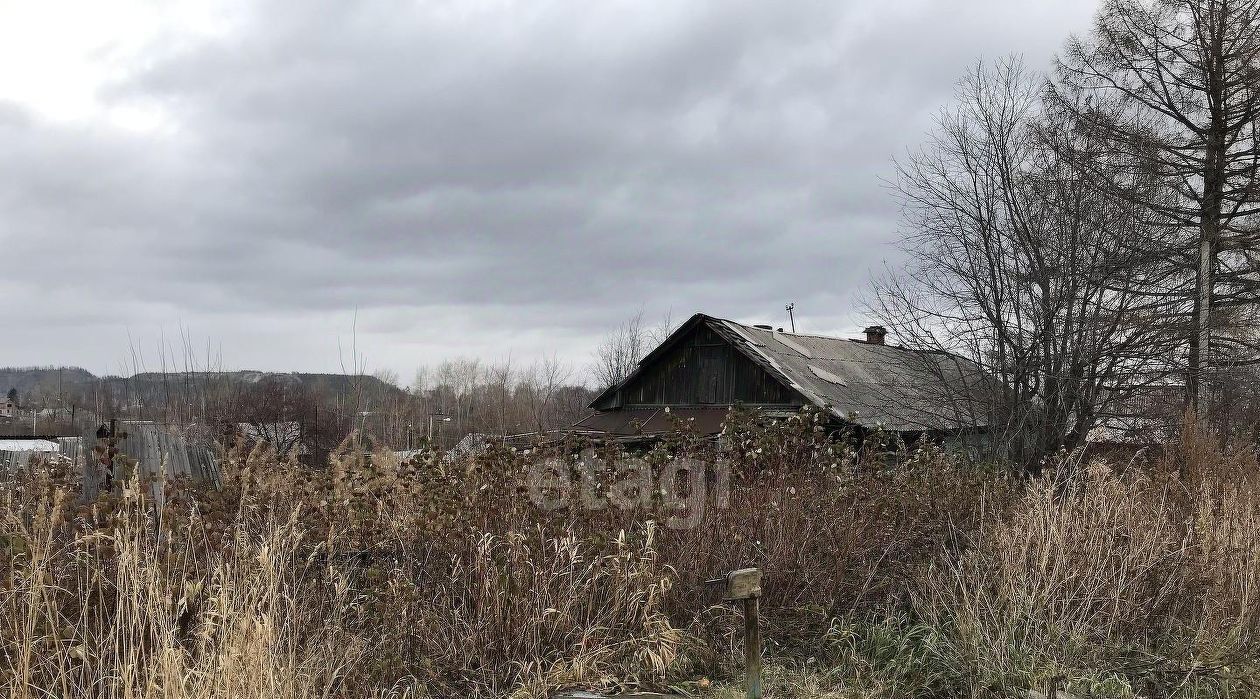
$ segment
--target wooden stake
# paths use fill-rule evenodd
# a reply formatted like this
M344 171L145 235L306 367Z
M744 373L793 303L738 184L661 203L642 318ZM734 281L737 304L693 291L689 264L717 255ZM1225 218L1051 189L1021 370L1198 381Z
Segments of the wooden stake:
M745 666L747 699L762 699L763 691L761 679L762 659L762 649L759 625L759 598L761 594L761 571L756 568L744 568L729 573L724 577L706 581L706 585L724 585L724 600L742 603L744 611L745 631Z
M762 690L761 673L762 666L761 639L759 624L759 599L757 595L744 599L746 668L746 683L748 699L762 699L763 694Z

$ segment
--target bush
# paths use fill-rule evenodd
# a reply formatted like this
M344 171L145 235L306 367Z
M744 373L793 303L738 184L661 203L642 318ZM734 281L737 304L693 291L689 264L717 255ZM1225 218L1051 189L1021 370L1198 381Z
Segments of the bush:
M638 457L655 479L685 458L702 469L707 505L671 502L667 485L594 511L574 500L544 509L529 500L538 470L575 468L578 443L515 451L507 448L452 462L433 452L405 462L352 440L333 452L328 469L309 469L260 449L228 449L220 489L189 483L129 484L81 504L75 467L60 461L38 463L0 485L0 692L13 697L545 696L556 687L692 689L739 674L740 616L705 587L704 580L750 564L764 570L763 617L771 686L785 695L812 696L830 691L886 697L1004 695L1015 689L1066 689L1097 696L1242 696L1259 680L1260 505L1255 452L1191 434L1149 465L1064 464L1033 480L962 463L931 447L906 454L825 434L809 412L773 428L736 416L717 445L694 438L681 423L677 434ZM615 463L632 455L605 447L591 452L598 463ZM614 491L616 470L599 474L591 488ZM684 509L695 527L670 528Z
M1066 687L1080 694L1110 696L1161 695L1176 686L1213 695L1245 691L1258 676L1256 596L1260 591L1260 503L1253 493L1226 482L1160 482L1137 472L1121 478L1103 463L1095 463L1063 484L1047 478L1033 481L1005 515L986 518L969 536L970 544L962 555L944 558L926 570L914 606L919 618L944 634L950 668L972 693L1009 687Z

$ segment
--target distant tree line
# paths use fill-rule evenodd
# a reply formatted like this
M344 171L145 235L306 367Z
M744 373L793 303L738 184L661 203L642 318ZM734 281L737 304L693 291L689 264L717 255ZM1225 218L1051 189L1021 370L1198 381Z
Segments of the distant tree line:
M580 372L554 357L527 364L458 359L419 369L411 386L403 387L394 373L334 375L272 373L240 371L153 372L124 377L82 377L74 382L58 382L58 369L8 370L9 377L27 388L11 391L24 411L40 411L39 430L49 433L79 433L90 427L87 422L106 419L151 420L170 425L197 428L209 438L230 441L239 438L267 443L283 456L292 455L310 463L325 463L327 454L353 433L397 449L422 446L431 435L439 446L450 447L469 432L501 436L565 428L586 415L586 406L594 396ZM0 424L0 434L30 434L30 417Z

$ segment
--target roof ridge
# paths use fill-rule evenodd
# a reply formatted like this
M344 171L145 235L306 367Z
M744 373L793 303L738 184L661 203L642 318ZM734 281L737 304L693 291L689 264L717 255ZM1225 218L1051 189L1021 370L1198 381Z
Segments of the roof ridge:
M841 342L852 342L873 347L882 347L916 353L935 352L940 350L924 349L914 349L901 345L869 343L860 338L844 337L811 333L795 332L778 329L769 329L750 324L728 319L709 316L715 320L736 325L743 328L776 334L830 340Z

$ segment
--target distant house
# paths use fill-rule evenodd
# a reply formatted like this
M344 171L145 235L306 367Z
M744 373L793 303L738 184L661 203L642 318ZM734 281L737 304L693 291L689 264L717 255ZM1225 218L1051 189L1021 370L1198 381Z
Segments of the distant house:
M717 435L732 406L741 405L772 418L789 416L810 405L824 412L834 429L849 428L860 434L878 430L895 433L908 440L979 433L986 428L986 393L993 383L976 364L950 353L912 350L885 343L886 331L877 325L866 329L864 339L849 339L783 331L767 325L748 325L697 313L648 354L626 379L602 392L589 406L596 412L573 426L576 432L631 441L670 432L673 420L683 420L702 435Z
M503 438L497 438L492 435L473 432L462 437L458 443L448 451L444 457L444 461L448 463L458 459L479 455L484 452L497 442L501 442Z
M1105 413L1098 416L1097 422L1087 435L1086 442L1090 448L1131 450L1137 448L1166 444L1173 440L1183 426L1185 385L1181 383L1151 385L1132 390L1129 394L1113 402Z
M237 431L249 444L266 443L282 456L292 454L299 457L310 455L311 450L306 442L302 424L295 421L279 421L254 423L246 422L237 423Z
M18 407L14 401L8 399L0 400L0 419L12 419L17 415Z

